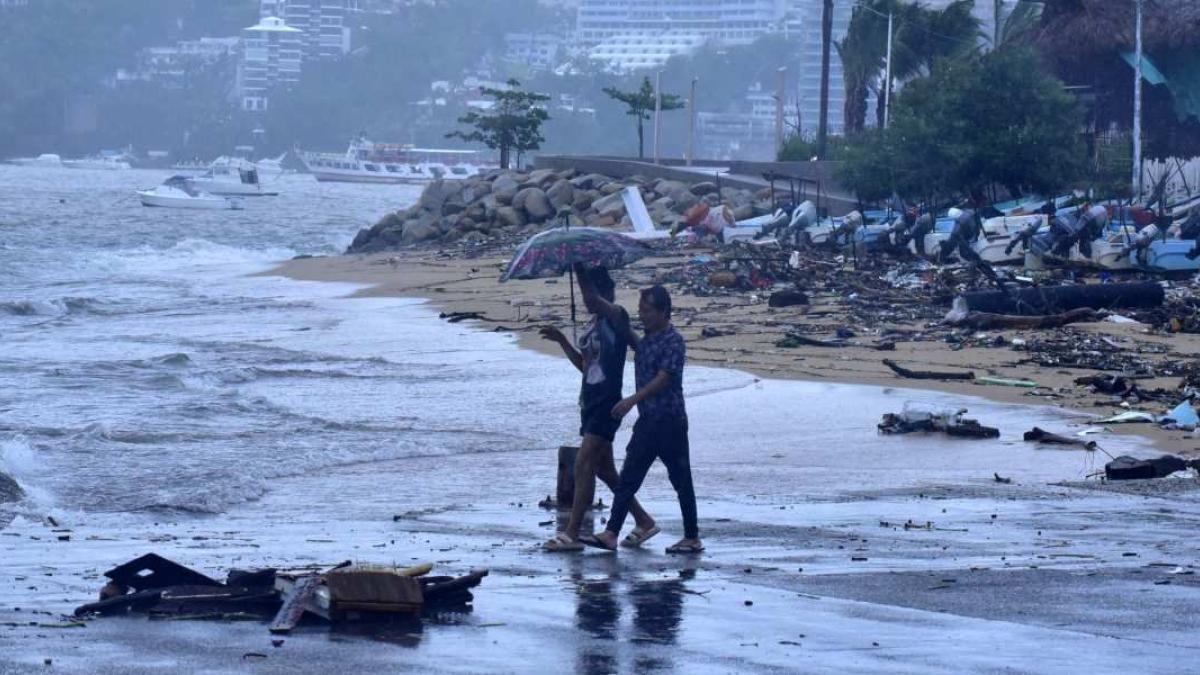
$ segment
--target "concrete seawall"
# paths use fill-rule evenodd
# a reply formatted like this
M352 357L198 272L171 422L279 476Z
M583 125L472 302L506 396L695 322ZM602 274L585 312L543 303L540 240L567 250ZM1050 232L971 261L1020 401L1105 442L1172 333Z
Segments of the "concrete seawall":
M831 215L842 215L859 207L857 200L833 178L836 162L758 162L697 160L689 167L681 159L662 159L658 164L645 160L608 156L556 155L539 155L532 161L535 167L558 170L575 169L583 173L598 173L618 178L640 175L649 178L660 178L693 182L700 176L707 176L725 186L757 190L770 186L764 175L773 174L780 177L775 184L776 193L783 199L789 194L788 177L795 179L798 199L811 199L822 209L827 209Z

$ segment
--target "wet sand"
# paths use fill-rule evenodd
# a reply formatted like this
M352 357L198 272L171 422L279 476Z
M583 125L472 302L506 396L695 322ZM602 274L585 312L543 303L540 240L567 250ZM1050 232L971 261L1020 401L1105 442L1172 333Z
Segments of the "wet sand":
M553 489L555 449L543 448L353 464L276 481L264 497L220 515L60 513L57 529L28 509L0 534L0 672L44 672L47 657L57 671L80 672L362 672L370 669L430 673L477 672L878 672L1190 672L1197 656L1191 621L1200 605L1194 525L1200 517L1200 489L1191 477L1109 487L1087 479L1105 460L1100 453L1044 448L1022 442L1016 429L1025 420L1059 431L1077 430L1086 422L1055 408L999 404L958 394L767 379L695 366L687 374L693 453L705 555L686 558L666 556L661 549L680 535L678 511L662 467L653 468L642 495L665 531L642 551L550 555L537 550L563 517L534 504ZM90 620L84 628L58 628L59 616L95 596L109 567L152 550L219 578L228 568L335 563L345 559L402 564L428 559L446 574L487 566L492 573L477 590L474 611L363 634L331 633L326 627L303 627L275 648L264 624L240 622L157 622L138 617ZM918 436L880 437L873 430L880 413L911 400L934 406L967 406L982 420L1006 430L999 441L970 441ZM557 360L509 346L512 364L545 370L548 383L573 378ZM1150 456L1155 450L1131 437L1110 437L1101 443L1108 452Z
M827 328L829 338L837 328L846 325L842 297L814 293L811 308L769 308L764 294L701 297L676 293L673 298L677 308L676 324L688 342L689 363L744 370L765 378L898 386L978 396L999 402L1054 405L1104 418L1126 410L1114 396L1089 393L1073 381L1095 371L1044 367L1025 361L1028 355L1008 347L968 346L956 349L940 341L899 341L894 352L872 350L872 330L849 325L859 336L843 348L805 346L782 348L774 345L796 324ZM539 338L536 329L547 324L568 328L570 320L567 280L497 282L509 254L494 253L465 258L460 252L414 251L290 260L269 273L302 280L361 284L354 297L417 297L427 299L438 312L479 312L485 319L469 322L480 329L513 332L522 347L558 356L558 347ZM1178 359L1200 359L1200 336L1152 334L1146 325L1099 322L1071 326L1086 334L1106 337L1133 350L1166 348ZM637 289L649 284L657 270L678 264L705 249L694 249L666 258L647 259L615 274L618 302L631 309L637 306ZM881 363L887 357L910 369L954 372L970 370L1003 378L1033 380L1041 386L1034 389L950 381L901 379ZM1159 450L1185 456L1200 454L1200 437L1189 432L1163 430L1152 424L1113 425L1114 433L1138 435L1151 440ZM1045 335L1051 331L993 330L978 332L979 337L1003 336L1007 342ZM1142 389L1174 389L1178 384L1176 377L1138 380ZM894 323L887 328L921 331L927 326ZM726 334L705 339L700 331L711 327ZM1136 409L1162 413L1155 404L1147 403ZM586 312L581 305L576 309L582 326Z

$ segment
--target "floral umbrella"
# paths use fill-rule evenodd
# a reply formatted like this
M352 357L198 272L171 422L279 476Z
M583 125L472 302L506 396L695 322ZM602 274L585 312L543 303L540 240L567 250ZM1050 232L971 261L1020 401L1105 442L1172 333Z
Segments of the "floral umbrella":
M620 268L652 253L653 249L645 243L622 234L598 228L582 227L570 228L560 227L544 231L533 236L521 245L500 279L501 283L513 279L534 279L560 276L570 271L573 265L579 263L589 267Z

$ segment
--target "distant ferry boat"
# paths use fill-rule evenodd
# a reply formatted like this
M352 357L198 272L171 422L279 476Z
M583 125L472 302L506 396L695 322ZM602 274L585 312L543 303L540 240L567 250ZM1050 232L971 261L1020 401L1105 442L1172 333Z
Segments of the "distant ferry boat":
M479 151L467 150L416 148L408 145L378 144L361 137L351 142L345 154L305 152L298 153L306 167L318 181L329 182L396 183L424 183L440 179L457 180L469 178L494 167L482 161Z

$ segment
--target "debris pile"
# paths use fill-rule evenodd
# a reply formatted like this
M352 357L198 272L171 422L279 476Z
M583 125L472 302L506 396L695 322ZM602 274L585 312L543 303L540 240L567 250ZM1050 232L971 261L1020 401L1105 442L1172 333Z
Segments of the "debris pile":
M271 633L288 633L306 617L332 624L398 616L413 618L427 612L452 609L466 610L473 601L471 589L479 585L488 572L482 569L460 577L430 576L431 563L404 568L345 562L323 571L315 568L291 569L230 570L224 583L157 555L150 553L105 572L109 582L101 589L99 601L80 606L74 611L75 617L124 615L139 612L160 620L206 619L270 621Z
M953 437L983 439L997 438L1001 435L998 429L981 425L977 420L964 418L968 409L948 410L928 410L906 404L901 413L885 413L878 425L879 431L885 434L904 434L918 432L941 432Z

